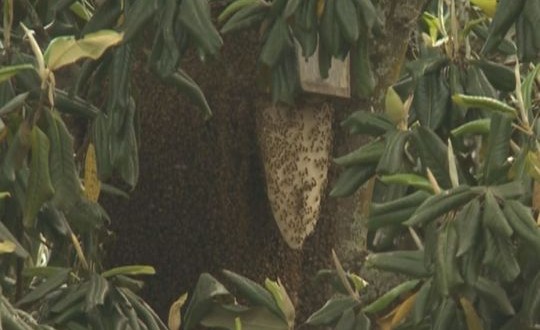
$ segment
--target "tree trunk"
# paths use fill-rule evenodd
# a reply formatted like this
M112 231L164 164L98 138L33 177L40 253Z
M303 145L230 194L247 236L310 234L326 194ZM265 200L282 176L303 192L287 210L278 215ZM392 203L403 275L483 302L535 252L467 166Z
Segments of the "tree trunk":
M266 277L280 278L291 293L298 309L299 322L323 304L327 292L312 281L318 269L332 267L329 257L337 242L353 244L357 237L345 237L352 222L356 201L323 199L321 216L315 230L299 251L291 250L282 239L272 215L266 194L263 167L257 141L256 112L257 101L268 99L268 95L260 93L257 88L256 69L259 50L256 32L244 32L227 38L220 58L201 65L194 54L185 60L183 66L201 86L215 114L210 121L204 122L200 113L179 90L165 86L148 72L142 62L134 74L141 129L140 144L140 181L129 200L107 197L104 203L113 220L111 228L116 233L116 240L108 259L110 264L150 264L156 268L158 274L148 279L144 295L162 317L166 317L169 306L176 298L193 287L202 271L218 276L225 267L261 282ZM402 26L403 19L414 24L422 1L386 1L399 8L387 12L387 29L380 43L386 46L377 48L376 72L379 76L379 92L395 81L404 55L411 25ZM334 143L341 147L335 150L336 154L343 153L345 137L338 124L334 124ZM347 113L339 108L334 122L338 123ZM337 169L332 167L329 176L331 184ZM398 12L400 21L394 25L394 17Z

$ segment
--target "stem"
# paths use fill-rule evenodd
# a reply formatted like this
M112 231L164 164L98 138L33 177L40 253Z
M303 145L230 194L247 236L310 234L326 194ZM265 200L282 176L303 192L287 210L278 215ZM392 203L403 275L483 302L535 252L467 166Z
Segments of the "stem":
M67 221L67 220L63 219L63 221L66 226L68 230L68 234L71 240L76 252L77 256L81 262L82 265L84 270L89 271L90 269L89 265L84 254L80 243L78 239L72 230L71 227Z
M521 120L523 122L524 128L526 131L530 131L530 124L528 116L527 111L525 108L522 91L521 79L520 70L520 65L519 60L516 60L515 69L515 73L516 87L515 91L517 99L517 103L520 114Z
M3 21L4 25L3 23L4 31L3 29L4 41L4 46L7 52L11 47L11 34L13 19L13 0L5 0L5 1L3 8L4 12Z
M424 250L424 246L419 236L416 231L415 231L413 227L408 227L410 234L413 239L419 250Z
M456 12L456 7L455 0L451 0L450 6L451 8L450 16L451 28L451 36L452 50L452 54L451 58L455 59L458 55L460 47L460 44L458 30L458 22Z
M81 246L79 241L75 235L71 230L71 228L67 227L69 228L70 236L78 257L80 260L84 269L87 271L90 269L89 265L85 257Z

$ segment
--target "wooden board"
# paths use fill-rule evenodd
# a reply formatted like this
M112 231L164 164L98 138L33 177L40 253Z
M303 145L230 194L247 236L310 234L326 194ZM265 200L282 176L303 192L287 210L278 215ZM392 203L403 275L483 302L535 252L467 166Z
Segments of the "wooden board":
M318 50L310 57L306 60L301 53L301 48L298 44L297 48L300 79L302 89L307 92L317 93L318 94L350 98L351 94L350 77L350 58L348 55L343 62L334 58L333 57L331 67L329 71L329 77L326 79L321 79L318 61L319 63Z

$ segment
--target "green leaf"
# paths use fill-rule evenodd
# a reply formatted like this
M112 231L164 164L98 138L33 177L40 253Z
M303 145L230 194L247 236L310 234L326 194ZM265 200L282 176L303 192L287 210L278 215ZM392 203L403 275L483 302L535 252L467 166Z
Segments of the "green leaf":
M451 132L452 135L457 138L461 137L465 135L474 134L482 134L482 135L490 133L490 127L491 119L487 118L485 119L480 119L469 121L458 127L454 128Z
M484 199L485 200L484 207L483 222L485 226L489 228L495 233L502 236L506 237L510 237L513 233L512 229L499 206L498 202L495 197L493 193L490 189L487 189Z
M390 130L394 129L394 125L384 114L374 113L366 111L357 111L353 113L341 123L341 126L349 129L350 134L365 134L367 135L378 136L383 134Z
M152 18L159 7L158 0L136 0L131 3L125 17L125 21L122 27L122 31L124 32L124 42L127 43L131 41L134 38L142 35L140 33L143 29L148 28L150 19Z
M514 117L517 115L516 109L509 105L496 99L488 97L480 96L472 96L461 94L454 94L452 97L453 102L458 105L470 108L477 108L490 111L503 113L508 114Z
M499 274L501 280L508 282L513 282L521 272L519 264L516 258L516 252L512 240L508 237L503 236L491 229L486 228L484 235L484 239L486 247L483 260L482 261L485 265L490 267L491 269Z
M283 12L283 16L286 18L288 18L294 14L302 2L301 0L289 0Z
M189 33L192 40L198 48L202 49L207 54L216 54L219 50L223 43L222 39L212 23L210 13L210 7L207 0L182 0L179 6L177 20Z
M175 86L183 92L203 111L205 120L209 119L212 116L212 112L204 94L198 84L188 75L182 70L177 71L179 72L174 73L166 78L165 81Z
M0 116L4 116L12 111L17 110L22 107L28 97L30 93L29 92L25 92L18 95L13 98L0 108Z
M502 181L506 181L506 176L508 161L507 162L510 150L510 143L512 132L512 119L501 114L493 114L491 120L490 133L488 140L488 145L486 155L484 161L484 182L487 184L492 184L499 183Z
M344 312L339 320L336 325L335 329L346 330L354 330L355 322L355 315L354 310L353 308L349 308Z
M386 145L382 156L381 157L376 170L378 174L393 174L399 171L403 164L403 159L405 147L409 137L409 131L394 131L388 134L386 138Z
M481 68L486 77L493 86L494 87L502 91L508 92L512 92L515 90L516 82L516 78L513 70L506 66L498 63L489 61L484 59L470 61L472 64Z
M65 271L70 269L63 267L47 266L45 267L27 267L23 269L22 274L25 277L35 277L35 276L48 278L59 273L60 272Z
M414 93L414 97L412 105L416 115L419 120L421 125L434 130L438 129L443 122L446 116L450 99L450 92L445 80L437 71L423 76L418 81Z
M459 240L458 249L456 255L458 257L464 254L472 248L474 244L478 242L478 238L480 233L481 220L480 215L480 204L479 199L475 198L464 206L457 214L455 218Z
M103 272L101 275L106 278L118 275L153 275L156 273L154 267L146 265L130 265L128 266L124 266L113 268Z
M525 190L524 183L520 181L512 181L510 182L504 183L500 185L490 187L490 190L494 193L496 197L503 199L514 199L518 198L522 196L526 193Z
M9 241L15 244L15 248L14 253L19 257L24 258L28 258L29 254L19 241L18 241L4 224L0 220L0 238L4 241Z
M454 288L464 282L459 271L456 256L458 249L458 238L455 226L453 222L446 223L439 233L437 239L437 247L435 261L435 283L440 293L447 298Z
M261 62L265 64L270 67L274 67L281 59L282 54L284 53L286 49L293 46L288 26L286 22L283 18L278 18L274 23L268 34L268 36L261 50L260 57Z
M357 314L355 322L355 330L371 330L371 320L367 317L365 313L360 312L360 313Z
M112 30L102 30L97 32L87 34L78 40L73 36L65 36L54 38L49 44L44 54L45 63L49 69L53 71L62 67L73 63L83 58L99 59L104 52L109 48L121 42L123 38L123 34Z
M250 27L255 24L261 21L266 17L266 13L270 8L266 5L260 2L261 1L256 1L254 4L244 7L237 12L233 14L231 18L224 24L220 31L223 34L225 34L244 29Z
M33 65L29 64L19 64L21 65L16 65L8 66L1 68L0 69L0 83L2 83L20 72L24 70L27 70L34 69Z
M26 199L26 203L24 208L23 223L26 228L33 228L35 225L36 216L42 205L54 195L54 189L52 185L49 168L49 157L50 145L47 136L36 126L33 127L31 140L32 140L30 172L27 189Z
M445 214L453 210L456 210L477 196L478 192L465 185L462 185L457 187L440 193L430 197L421 204L413 215L403 224L410 226L427 223L427 222L432 221Z
M537 224L531 213L531 208L525 206L518 201L514 200L506 200L504 206L503 212L509 223L512 227L516 236L517 236L528 244L536 253L540 253L540 228Z
M477 281L474 286L481 298L490 306L493 306L505 314L503 315L514 315L515 311L504 289L498 284L484 277L479 277Z
M415 277L426 277L430 275L430 271L426 268L425 257L425 252L421 250L398 250L394 251L371 254L366 258L366 267L374 267L382 270L404 274Z
M19 126L16 134L12 140L9 144L9 148L4 158L3 163L2 169L6 178L10 181L14 181L16 172L20 169L23 164L32 145L32 133L31 129L29 125L25 120Z
M256 306L261 306L266 308L279 317L286 321L287 319L270 293L261 286L255 282L245 277L228 270L223 270L223 273L227 279L233 283L237 289L240 295L246 299L252 304Z
M102 227L108 218L107 214L99 204L92 202L85 198L80 198L65 214L65 215L71 226L77 231L81 233L87 233L91 231Z
M441 188L446 189L452 187L449 175L448 166L447 147L446 145L433 130L420 126L413 133L414 140L420 154L423 169L425 172L429 168L432 172Z
M494 17L489 28L489 34L481 52L484 54L489 53L496 49L503 40L504 40L507 33L519 15L526 1L524 0L500 0L497 7Z
M101 112L96 106L85 100L77 96L73 95L69 95L69 93L63 90L55 89L54 92L55 107L61 112L67 114L85 117L89 119L93 119L97 117Z
M259 307L253 307L249 308L238 306L230 306L217 304L213 304L212 308L208 312L201 321L201 325L210 328L220 328L230 330L236 330L237 319L240 320L242 330L291 330L287 323L276 316L265 308Z
M400 97L392 87L389 87L386 92L385 99L385 113L392 123L396 125L402 122L406 117L405 107L403 102Z
M87 6L86 6L82 4L78 1L76 1L68 8L80 18L87 22L91 19L92 15L92 13Z
M296 315L294 306L290 298L280 280L276 282L266 279L265 284L266 288L272 295L274 299L282 313L285 317L285 320L291 329L294 328L294 324Z
M418 80L421 77L427 74L437 71L449 61L448 57L440 54L440 52L432 52L429 54L421 58L411 61L406 64L406 68L412 76L414 80Z
M396 199L383 203L372 203L371 208L370 216L367 224L369 229L378 229L378 228L390 225L398 225L410 218L419 206L431 195L423 190L421 190L401 198Z
M71 269L63 269L56 274L50 277L25 296L18 302L17 301L17 305L22 305L34 302L44 297L48 293L56 289L67 281Z
M539 272L529 284L528 282L528 288L525 292L523 296L523 303L521 307L520 313L527 323L533 325L540 315L540 295L537 293L540 292L540 274Z
M109 290L109 284L107 280L101 275L93 273L90 277L89 281L90 285L87 294L85 298L85 311L91 311L97 306L104 305L106 296Z
M0 192L0 199L3 199L11 197L11 194L8 192Z
M372 314L377 313L383 310L389 306L393 302L402 295L410 291L415 288L418 284L420 280L410 280L405 282L398 285L390 290L373 302L367 306L362 309L363 312Z
M412 318L414 325L418 325L425 318L427 313L429 313L431 308L430 304L432 287L432 281L430 280L425 282L417 292L417 294L412 312Z
M183 324L185 330L195 329L199 324L210 312L215 306L214 299L221 296L227 296L231 294L229 292L224 286L208 273L202 273L200 276L192 295L188 306L184 314Z
M456 317L457 310L455 302L453 298L445 298L440 304L434 314L434 320L432 321L433 325L433 329L453 329L453 322L455 321Z
M528 73L523 82L521 92L523 97L523 101L525 109L528 110L532 107L533 102L533 93L536 79L540 72L540 64L535 66L533 70Z
M233 1L219 14L218 19L218 23L222 23L227 20L235 13L243 8L248 6L254 4L258 3L258 0L236 0L234 1Z
M89 282L84 282L70 286L62 292L62 297L50 307L50 310L55 313L62 313L72 308L72 306L80 306L82 312L83 305L82 307L83 302L82 300L88 292L89 286L90 286Z
M472 95L480 97L485 97L493 99L496 99L498 95L497 92L484 73L481 69L476 66L469 66L465 72L466 78L465 86L465 90L467 95Z
M51 201L54 206L59 209L65 211L72 207L81 196L81 183L78 176L74 158L73 139L62 119L55 113L51 113L47 111L45 116L47 120L48 127L47 132L50 142L50 168L52 184L54 188L55 192Z
M337 320L345 311L358 305L360 303L351 297L335 297L337 298L332 298L326 302L324 306L309 317L306 323L310 325L316 326L321 325L327 325L331 324Z
M340 175L338 179L330 193L330 197L344 197L352 195L355 191L371 178L375 173L376 165L357 165L348 168Z
M383 175L379 177L380 181L386 184L396 184L408 186L411 186L417 189L422 190L433 193L433 188L430 183L428 179L422 176L416 174L410 173L397 173L399 174L387 175Z
M347 154L338 158L334 159L334 162L339 165L348 167L354 165L360 165L370 163L374 163L378 162L384 152L385 146L385 141L379 139L370 142Z

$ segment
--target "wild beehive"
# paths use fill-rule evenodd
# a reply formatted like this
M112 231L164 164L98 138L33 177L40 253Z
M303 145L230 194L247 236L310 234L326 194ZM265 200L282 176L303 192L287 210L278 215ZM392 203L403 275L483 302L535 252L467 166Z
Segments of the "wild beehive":
M257 119L258 137L265 169L267 193L275 220L284 239L291 248L299 249L308 235L313 232L320 213L322 196L327 184L327 178L332 142L332 127L333 109L328 103L318 107L311 105L306 105L299 108L276 105L268 106L259 111Z

